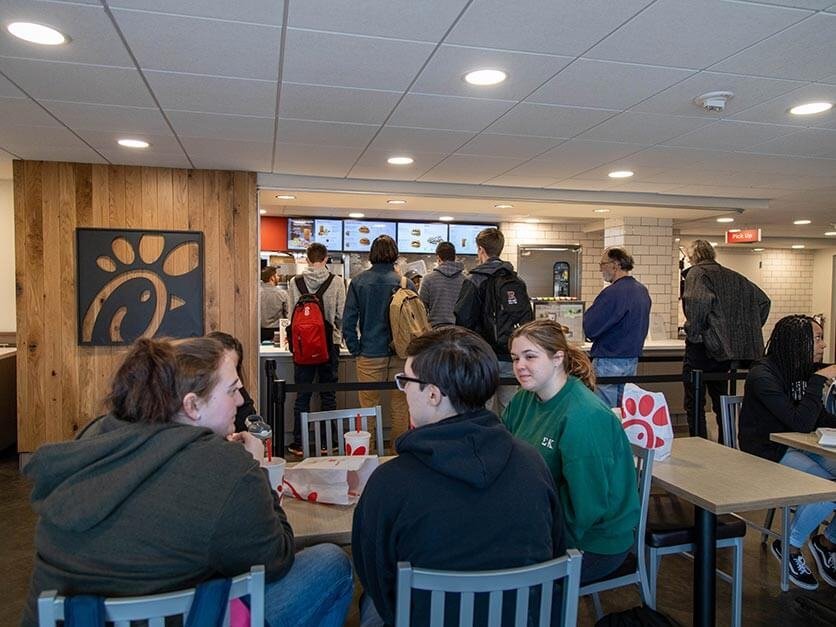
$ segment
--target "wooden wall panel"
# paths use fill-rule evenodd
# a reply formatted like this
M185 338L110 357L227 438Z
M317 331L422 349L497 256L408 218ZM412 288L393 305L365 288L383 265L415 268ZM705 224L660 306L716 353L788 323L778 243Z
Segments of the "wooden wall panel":
M109 380L126 352L126 348L79 347L76 334L76 227L196 230L204 233L205 300L204 304L205 330L223 330L241 339L245 351L244 377L252 389L258 380L258 322L257 318L258 222L255 173L46 162L14 161L18 368L18 451L31 452L42 443L66 439L103 410L102 400L109 387Z

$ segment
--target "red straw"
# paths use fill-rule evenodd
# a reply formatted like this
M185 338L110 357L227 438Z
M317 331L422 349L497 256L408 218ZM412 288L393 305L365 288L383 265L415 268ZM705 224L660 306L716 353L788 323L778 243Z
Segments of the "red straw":
M357 432L361 432L361 416L358 412L355 418L355 427Z
M267 438L264 443L265 443L266 453L267 457L267 461L270 462L272 461L272 438Z

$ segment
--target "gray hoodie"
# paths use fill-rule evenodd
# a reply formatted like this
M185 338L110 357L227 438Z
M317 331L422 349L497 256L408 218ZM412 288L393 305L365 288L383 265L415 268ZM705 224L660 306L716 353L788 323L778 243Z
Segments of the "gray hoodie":
M444 261L425 277L421 283L419 294L421 299L427 307L429 322L434 327L455 324L454 306L461 290L461 285L465 279L463 263L455 261Z
M248 570L253 564L265 564L268 581L278 579L290 569L294 559L293 533L264 472L241 444L231 443L204 428L178 424L133 424L106 415L90 424L76 440L41 446L22 472L33 482L32 505L39 518L36 530L36 559L22 625L36 625L36 600L41 591L55 589L62 594L92 594L108 596L136 596L185 588L218 576L230 577Z
M333 343L338 346L341 342L342 314L345 303L346 292L344 280L337 274L323 295L323 305L325 318L333 327ZM330 271L325 267L316 268L308 266L300 276L304 277L305 284L310 293L315 293L328 277ZM292 313L296 303L301 296L294 278L288 282L289 302L289 316L292 317Z

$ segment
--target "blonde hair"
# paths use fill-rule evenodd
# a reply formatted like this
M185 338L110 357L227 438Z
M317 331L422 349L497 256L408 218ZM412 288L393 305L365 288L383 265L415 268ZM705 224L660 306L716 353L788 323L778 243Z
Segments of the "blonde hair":
M551 356L560 351L564 353L563 365L566 373L580 379L586 387L594 391L595 383L595 377L591 362L588 356L579 348L570 344L567 340L562 326L557 322L546 319L537 319L517 328L513 332L509 341L509 348L514 339L518 337L525 337L536 344Z

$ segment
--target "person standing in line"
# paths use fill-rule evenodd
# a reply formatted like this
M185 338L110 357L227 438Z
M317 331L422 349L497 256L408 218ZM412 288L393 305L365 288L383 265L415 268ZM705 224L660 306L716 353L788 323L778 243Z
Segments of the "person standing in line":
M501 379L513 377L514 372L508 347L508 341L513 328L531 320L533 315L524 282L517 276L512 264L499 258L504 246L504 236L498 228L488 228L481 231L476 237L478 265L471 270L463 282L454 310L455 324L470 329L487 341L497 355ZM500 416L516 390L516 386L500 386L488 404ZM487 291L492 285L496 286L500 280L514 279L515 290L505 290L506 303L499 302ZM494 300L494 309L488 312L487 300ZM502 314L502 305L510 305L508 315Z
M262 270L259 293L260 305L260 313L261 341L268 341L273 339L274 334L279 328L279 320L288 316L288 299L287 292L278 285L279 279L276 267L268 266Z
M324 293L321 301L326 328L330 325L333 337L327 338L329 345L329 360L321 365L302 365L294 363L294 379L296 383L312 383L316 380L320 383L336 383L338 379L339 357L341 340L342 316L346 298L345 284L340 276L334 276ZM299 284L300 280L310 294L316 293L332 274L326 267L329 252L322 243L311 243L307 249L306 254L308 266L304 271L289 282L289 310L292 312L302 294ZM286 449L295 456L302 456L301 413L310 411L311 392L297 393L294 408L293 442ZM336 409L336 392L323 390L320 394L320 410L325 411Z
M451 242L441 242L436 247L437 265L424 279L419 289L419 295L427 308L429 321L432 327L436 327L455 324L454 306L461 290L461 286L465 279L463 263L456 261L456 248Z
M636 374L638 359L642 352L644 340L648 333L651 304L651 299L646 287L629 274L635 265L633 259L624 248L612 247L604 250L599 266L604 280L610 284L600 292L583 316L583 332L592 342L591 354L593 367L596 377L619 376L632 376ZM611 407L620 407L624 384L599 384L595 392Z
M701 370L708 373L728 372L733 361L742 367L762 357L764 348L762 328L769 315L771 301L761 289L742 275L717 263L715 250L708 241L697 239L688 245L685 252L692 265L687 271L682 299L685 322L686 341L683 368L684 403L691 436L707 437L704 406L696 407L691 376L692 371ZM729 393L726 381L707 381L705 385L711 398L718 427L718 440L722 443L721 411L720 396Z
M369 256L371 268L362 272L351 281L348 288L343 315L343 334L348 351L356 358L355 362L358 382L378 382L391 381L395 375L403 370L404 360L397 357L391 347L392 336L389 318L389 306L393 293L400 286L401 276L394 268L399 256L398 248L393 238L387 235L380 235L372 243ZM392 442L409 428L409 413L404 394L400 391L389 392ZM362 390L357 393L361 407L373 407L380 404L380 392L376 390ZM414 290L414 284L407 279L407 287Z

